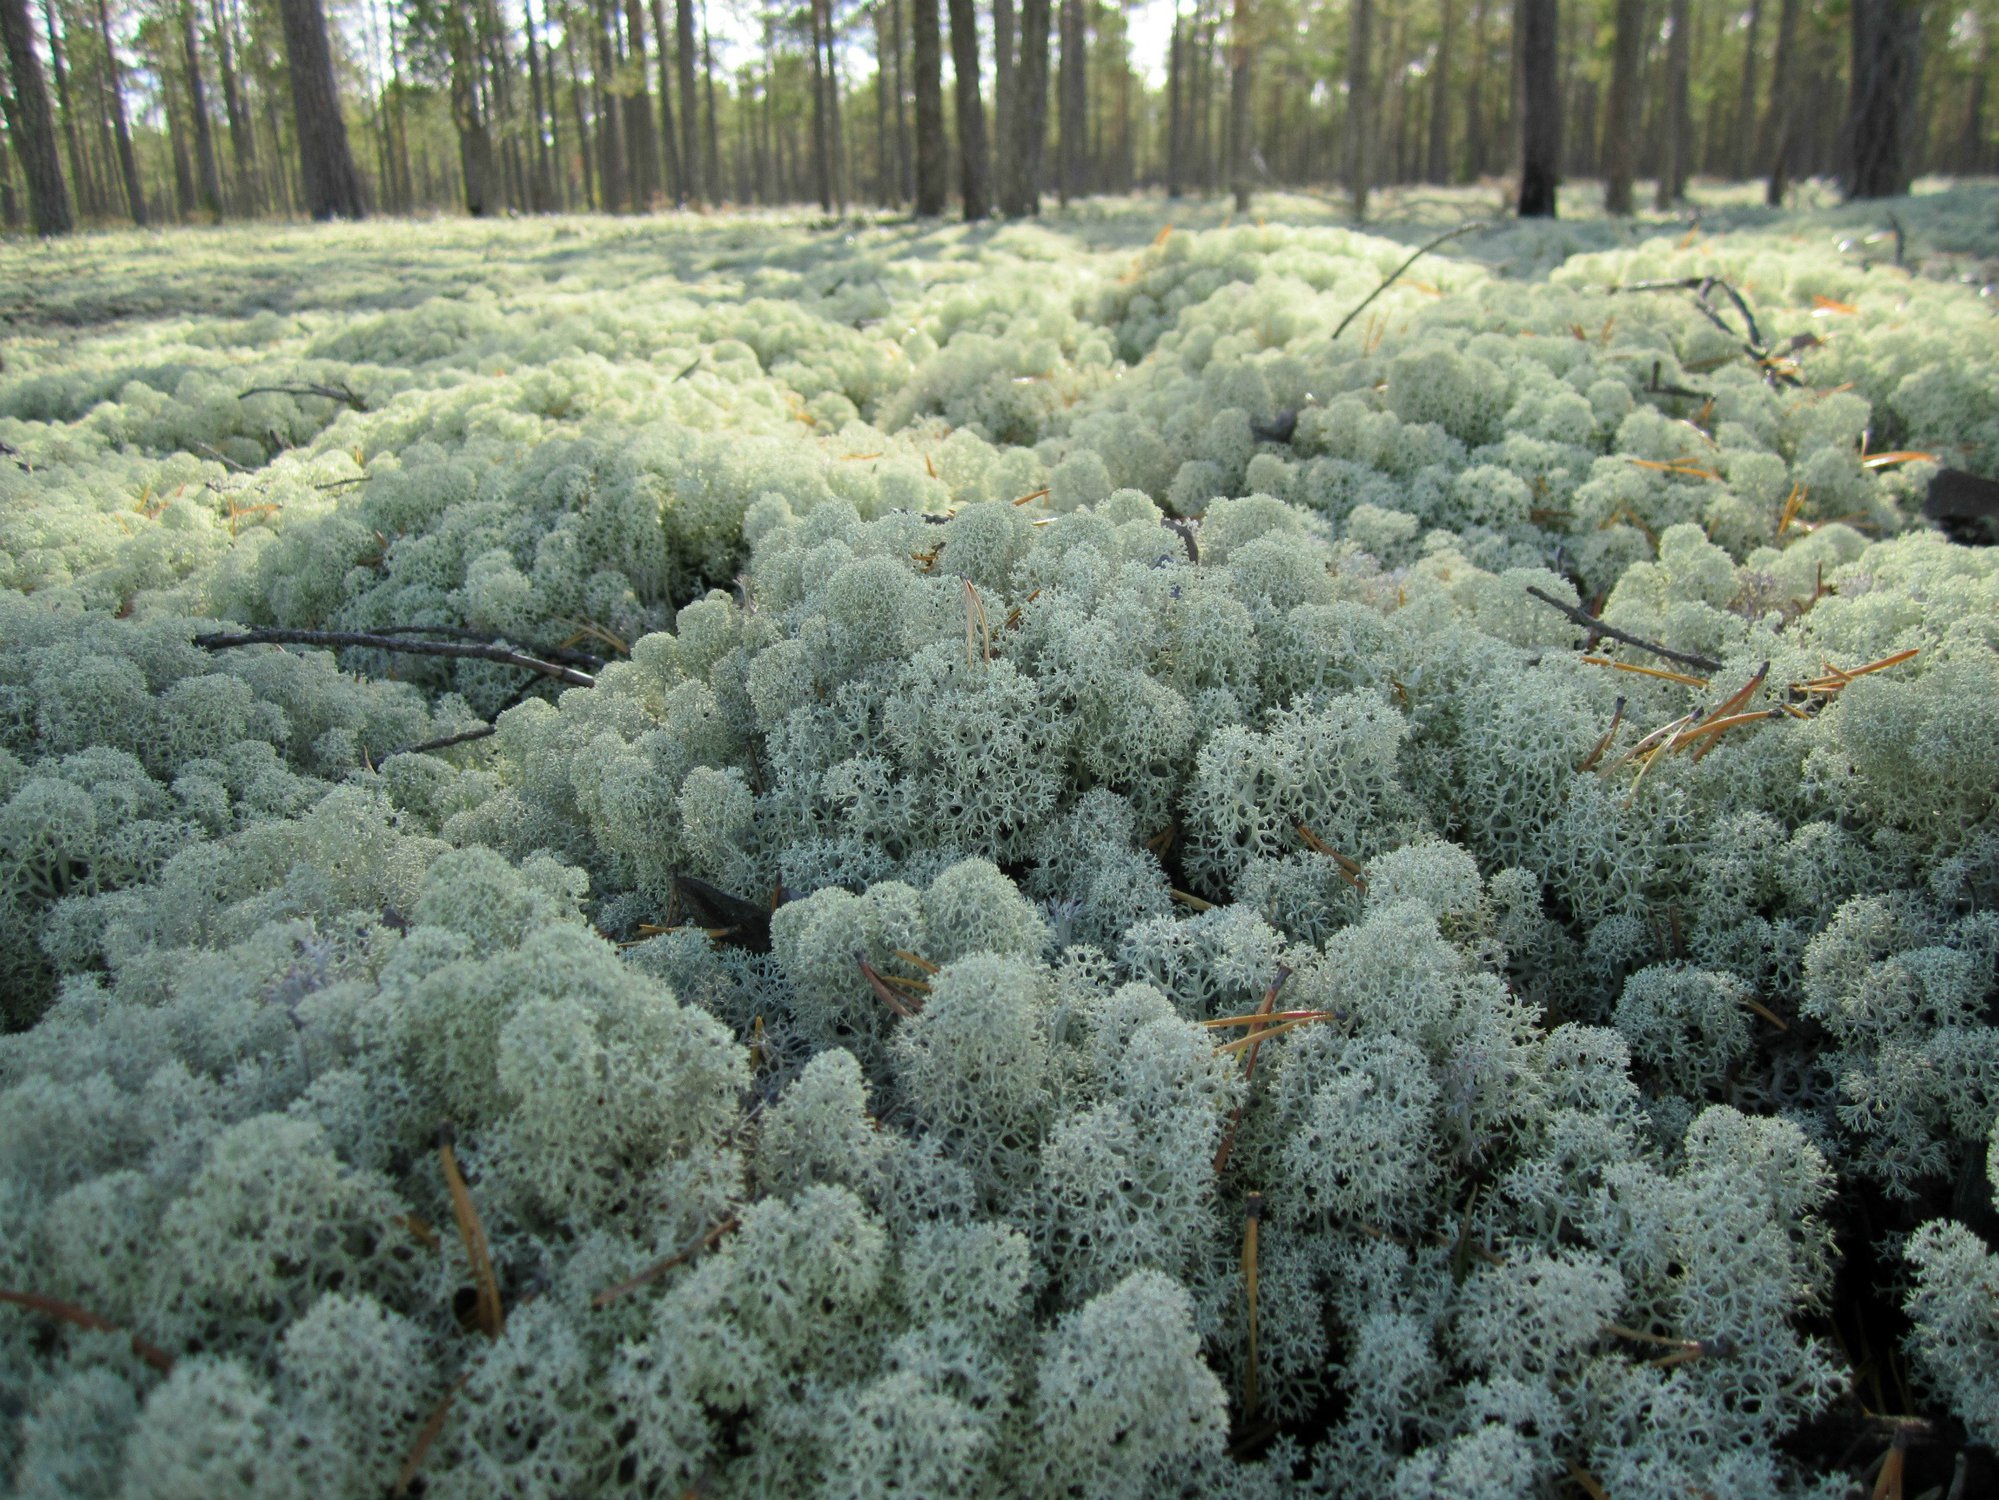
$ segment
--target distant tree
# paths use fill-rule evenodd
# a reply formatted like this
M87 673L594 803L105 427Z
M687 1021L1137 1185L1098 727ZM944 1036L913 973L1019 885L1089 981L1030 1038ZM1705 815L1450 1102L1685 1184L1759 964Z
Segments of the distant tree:
M1920 56L1921 0L1851 0L1851 65L1848 114L1842 137L1842 183L1847 199L1898 196L1909 191L1916 82Z
M1057 86L1058 136L1057 188L1060 202L1065 205L1084 190L1088 126L1087 61L1086 31L1082 0L1062 0L1058 21L1060 52Z
M1614 25L1613 57L1604 145L1607 163L1605 209L1613 215L1628 216L1633 212L1633 188L1639 116L1639 74L1646 20L1645 0L1617 0Z
M1048 56L1050 0L1021 0L1019 44L1014 69L1016 86L1009 116L1013 134L1003 158L1001 209L1015 218L1038 213L1044 145L1047 131Z
M1691 44L1690 0L1670 0L1670 35L1667 53L1664 155L1655 194L1655 207L1664 210L1684 198L1693 145L1690 103L1690 66Z
M96 14L104 53L105 79L110 113L114 124L118 159L126 194L128 209L135 225L143 227L147 222L147 208L125 105L122 73L113 39L106 0L96 0Z
M1253 19L1250 0L1235 0L1230 37L1230 176L1236 212L1248 213L1251 202L1251 103L1253 43Z
M941 44L937 0L913 0L913 30L916 148L915 212L923 217L942 215L948 191L948 174L941 87Z
M279 0L300 155L302 193L307 211L314 220L364 217L362 188L351 154L334 75L321 0Z
M1347 175L1355 222L1365 222L1372 167L1369 143L1374 127L1370 87L1371 35L1373 0L1352 0L1349 24L1347 125Z
M38 235L66 234L73 226L71 206L58 158L53 116L25 0L0 0L0 40L4 40L8 65L8 84L4 100L10 136L22 166L31 219Z
M1796 65L1799 0L1782 0L1780 11L1769 106L1761 131L1760 156L1767 169L1766 206L1781 207L1788 184L1796 143L1798 109L1795 97L1797 89Z
M979 89L980 73L977 21L974 0L949 0L950 29L955 79L955 101L961 163L960 178L964 217L968 222L983 219L990 213L988 154L983 107Z
M1555 217L1561 140L1561 104L1559 87L1558 0L1518 0L1516 25L1519 29L1521 124L1521 176L1517 210L1522 217Z

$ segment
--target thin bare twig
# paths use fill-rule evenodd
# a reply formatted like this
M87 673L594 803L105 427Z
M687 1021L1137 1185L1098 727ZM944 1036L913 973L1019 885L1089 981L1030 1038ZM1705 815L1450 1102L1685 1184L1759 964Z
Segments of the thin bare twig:
M331 386L309 382L296 385L278 385L256 386L239 393L238 399L246 399L257 394L279 394L293 396L313 396L336 401L364 411L368 409L365 399L343 383L337 386Z
M492 724L483 724L474 729L430 740L406 747L402 750L389 752L389 755L426 753L490 737L497 733L497 727ZM390 757L385 755L381 758L385 760Z
M1617 640L1665 659L1679 662L1710 674L1722 670L1722 663L1690 653L1679 652L1621 630L1604 622L1534 586L1528 586L1525 593L1554 608L1592 633L1592 638L1605 637Z
M10 1303L50 1318L92 1331L111 1333L126 1332L120 1326L97 1314L60 1299L37 1293L0 1289L0 1302ZM137 1334L132 1332L128 1335L133 1353L161 1374L171 1373L175 1364L174 1357Z
M679 1249L626 1280L596 1294L592 1300L592 1306L601 1309L656 1279L667 1271L690 1261L716 1244L741 1222L734 1216L729 1216Z
M1360 303L1350 311L1332 333L1331 339L1336 341L1357 316L1381 295L1420 258L1453 239L1472 232L1493 227L1489 221L1473 220L1449 230L1427 242L1409 256Z
M259 628L237 635L209 634L193 637L193 644L213 651L262 644L293 644L334 648L367 648L399 653L492 661L529 670L579 687L595 687L595 677L575 669L526 655L497 644L404 639L380 633L308 630L281 628Z

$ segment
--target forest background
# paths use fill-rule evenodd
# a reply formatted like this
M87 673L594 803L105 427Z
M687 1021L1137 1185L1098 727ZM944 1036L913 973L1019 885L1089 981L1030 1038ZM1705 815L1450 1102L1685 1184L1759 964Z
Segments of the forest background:
M0 214L8 228L381 213L607 211L814 202L830 213L857 205L1030 214L1044 192L1061 198L1162 186L1170 195L1277 187L1338 192L1363 219L1372 187L1521 178L1521 211L1551 213L1560 177L1603 178L1609 210L1629 213L1640 178L1669 206L1692 175L1764 179L1773 204L1801 177L1832 175L1850 196L1892 196L1921 172L1990 173L1999 163L1990 110L1999 2L1754 0L1148 0L929 0L334 0L23 0L0 0L6 55Z

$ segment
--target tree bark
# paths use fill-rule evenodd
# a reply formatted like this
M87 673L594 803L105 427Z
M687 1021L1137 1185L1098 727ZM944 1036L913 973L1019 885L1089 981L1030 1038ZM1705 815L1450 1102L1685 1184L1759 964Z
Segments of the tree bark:
M459 141L465 209L472 218L483 217L501 206L496 202L492 141L479 75L479 66L471 30L473 22L463 5L452 5L445 18L446 38L450 61L450 110Z
M1766 204L1771 207L1781 207L1789 184L1797 115L1794 95L1796 90L1795 65L1798 0L1781 0L1769 106L1764 120L1760 156L1767 167Z
M664 190L676 205L684 204L688 197L687 181L681 162L675 122L672 81L673 66L672 51L667 39L669 34L662 0L650 0L650 11L658 47L656 67L660 91L660 135ZM683 98L682 111L689 107Z
M702 46L706 149L704 180L708 185L710 200L719 202L725 195L721 178L715 76L711 34L708 29L706 0L701 1L701 40Z
M1003 156L1014 138L1012 116L1015 105L1015 47L1018 29L1014 0L992 0L995 72L994 93L993 138Z
M1691 35L1690 0L1670 0L1671 33L1667 54L1664 120L1664 151L1655 197L1655 207L1664 210L1683 199L1693 151L1689 88L1690 80Z
M1735 123L1734 146L1731 155L1731 175L1738 179L1746 178L1751 172L1751 152L1754 146L1755 123L1758 118L1756 77L1758 57L1757 48L1762 0L1752 0L1744 37L1744 55L1740 86L1740 98Z
M301 191L308 214L316 220L364 217L364 204L360 181L353 162L334 77L321 0L280 0L300 157Z
M698 204L708 201L709 193L701 169L695 78L695 26L692 0L677 0L676 19L677 78L679 85L681 128L681 160L689 201ZM811 0L816 34L826 0Z
M1021 0L1019 45L1014 68L1015 89L1009 117L1013 135L1002 157L1001 210L1014 218L1038 213L1044 145L1046 134L1050 0Z
M1556 217L1561 137L1558 37L1558 0L1519 0L1518 17L1520 62L1521 170L1518 210L1521 217Z
M1231 81L1230 110L1231 182L1236 213L1248 213L1251 205L1252 185L1251 149L1252 23L1250 0L1235 0L1231 29Z
M1847 120L1843 136L1843 186L1846 199L1898 196L1908 193L1912 172L1910 150L1920 58L1921 0L1852 0L1852 66Z
M975 0L949 0L950 29L955 78L955 102L961 161L961 187L964 217L968 222L982 219L990 215L989 160L983 106L980 95L980 68Z
M106 0L95 0L100 35L104 49L108 103L116 138L118 159L131 218L136 226L143 227L147 224L147 209L124 101L122 72L113 42Z
M1085 163L1087 119L1086 53L1082 0L1062 0L1058 24L1060 44L1057 109L1058 115L1058 199L1065 207L1073 197L1080 194Z
M192 118L199 183L198 191L201 207L213 219L219 221L222 215L222 194L204 80L202 75L192 0L181 0L179 13L186 70L189 110Z
M243 96L234 62L231 27L222 10L222 0L211 0L210 14L216 41L218 71L222 82L224 106L236 168L235 206L239 213L254 214L262 208L263 198L257 157L253 117Z
M1183 24L1178 1L1176 0L1169 52L1168 100L1167 193L1169 199L1181 198L1183 191L1184 86L1183 81L1184 65Z
M926 218L943 214L948 189L945 133L941 91L941 46L937 0L912 0L916 146L915 213Z
M1374 125L1369 82L1373 0L1352 0L1348 57L1347 135L1348 183L1355 223L1365 223L1372 165L1369 144Z
M43 0L43 15L62 126L70 169L70 180L79 204L87 214L93 210L93 195L75 122L75 112L71 102L62 43L55 24L56 15L53 0Z
M646 71L645 13L642 0L625 0L627 56L632 66L631 84L634 90L624 96L625 135L630 147L633 209L643 212L651 208L655 196L662 191L657 145Z
M1450 77L1453 59L1456 19L1454 0L1442 0L1441 29L1432 82L1427 152L1424 176L1429 183L1442 184L1450 180L1449 157L1450 135Z
M1646 17L1644 0L1616 0L1613 61L1604 145L1607 162L1605 208L1611 215L1628 216L1633 212L1633 181L1639 119L1639 70Z
M593 76L596 126L599 151L599 179L600 207L603 212L615 212L624 204L627 189L626 168L627 157L620 114L611 89L616 70L612 37L616 25L609 0L597 0L599 8L595 30L596 65Z
M25 0L0 0L0 35L7 53L9 83L4 97L9 129L22 164L30 215L37 235L67 234L73 227L72 209L57 154L54 122Z

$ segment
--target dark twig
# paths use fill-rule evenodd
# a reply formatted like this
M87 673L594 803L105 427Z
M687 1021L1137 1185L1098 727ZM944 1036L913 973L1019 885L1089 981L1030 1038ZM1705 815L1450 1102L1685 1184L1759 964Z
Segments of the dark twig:
M592 1306L601 1309L656 1279L667 1271L690 1261L716 1244L739 1225L739 1219L732 1215L690 1241L679 1250L669 1255L624 1281L597 1293L592 1299Z
M389 752L389 755L425 753L479 740L495 735L498 728L492 724L483 724L473 729L408 746L401 750Z
M1676 651L1621 630L1533 586L1526 588L1527 594L1556 609L1591 633L1591 645L1597 637L1611 638L1671 661L1675 661L1709 673L1720 671L1723 664L1698 655Z
M580 687L595 687L595 678L581 671L514 651L498 644L404 639L381 633L262 628L236 635L210 634L193 637L193 644L213 651L260 644L293 644L334 648L362 648L409 654L492 661L532 671Z
M1355 318L1383 293L1420 258L1453 239L1472 232L1492 227L1490 222L1485 220L1473 220L1449 230L1427 242L1409 256L1360 303L1350 311L1332 333L1331 339L1336 341Z
M1660 381L1662 362L1656 359L1653 363L1650 383L1642 389L1648 394L1665 395L1686 398L1710 398L1712 393L1675 385L1662 385Z
M446 625L396 625L376 627L370 633L386 636L415 636L446 640L492 642L492 634L470 627ZM570 646L546 648L530 644L529 651L539 659L590 670L600 669L605 663L605 657Z
M303 383L296 385L278 385L256 386L239 393L238 399L246 399L257 394L279 394L293 396L314 396L339 402L364 411L368 409L365 399L344 384L331 386L315 383Z
M110 1320L66 1301L37 1293L0 1289L0 1302L11 1303L50 1318L92 1331L117 1333L126 1331ZM171 1373L176 1362L173 1357L134 1332L128 1335L133 1353L161 1374Z

